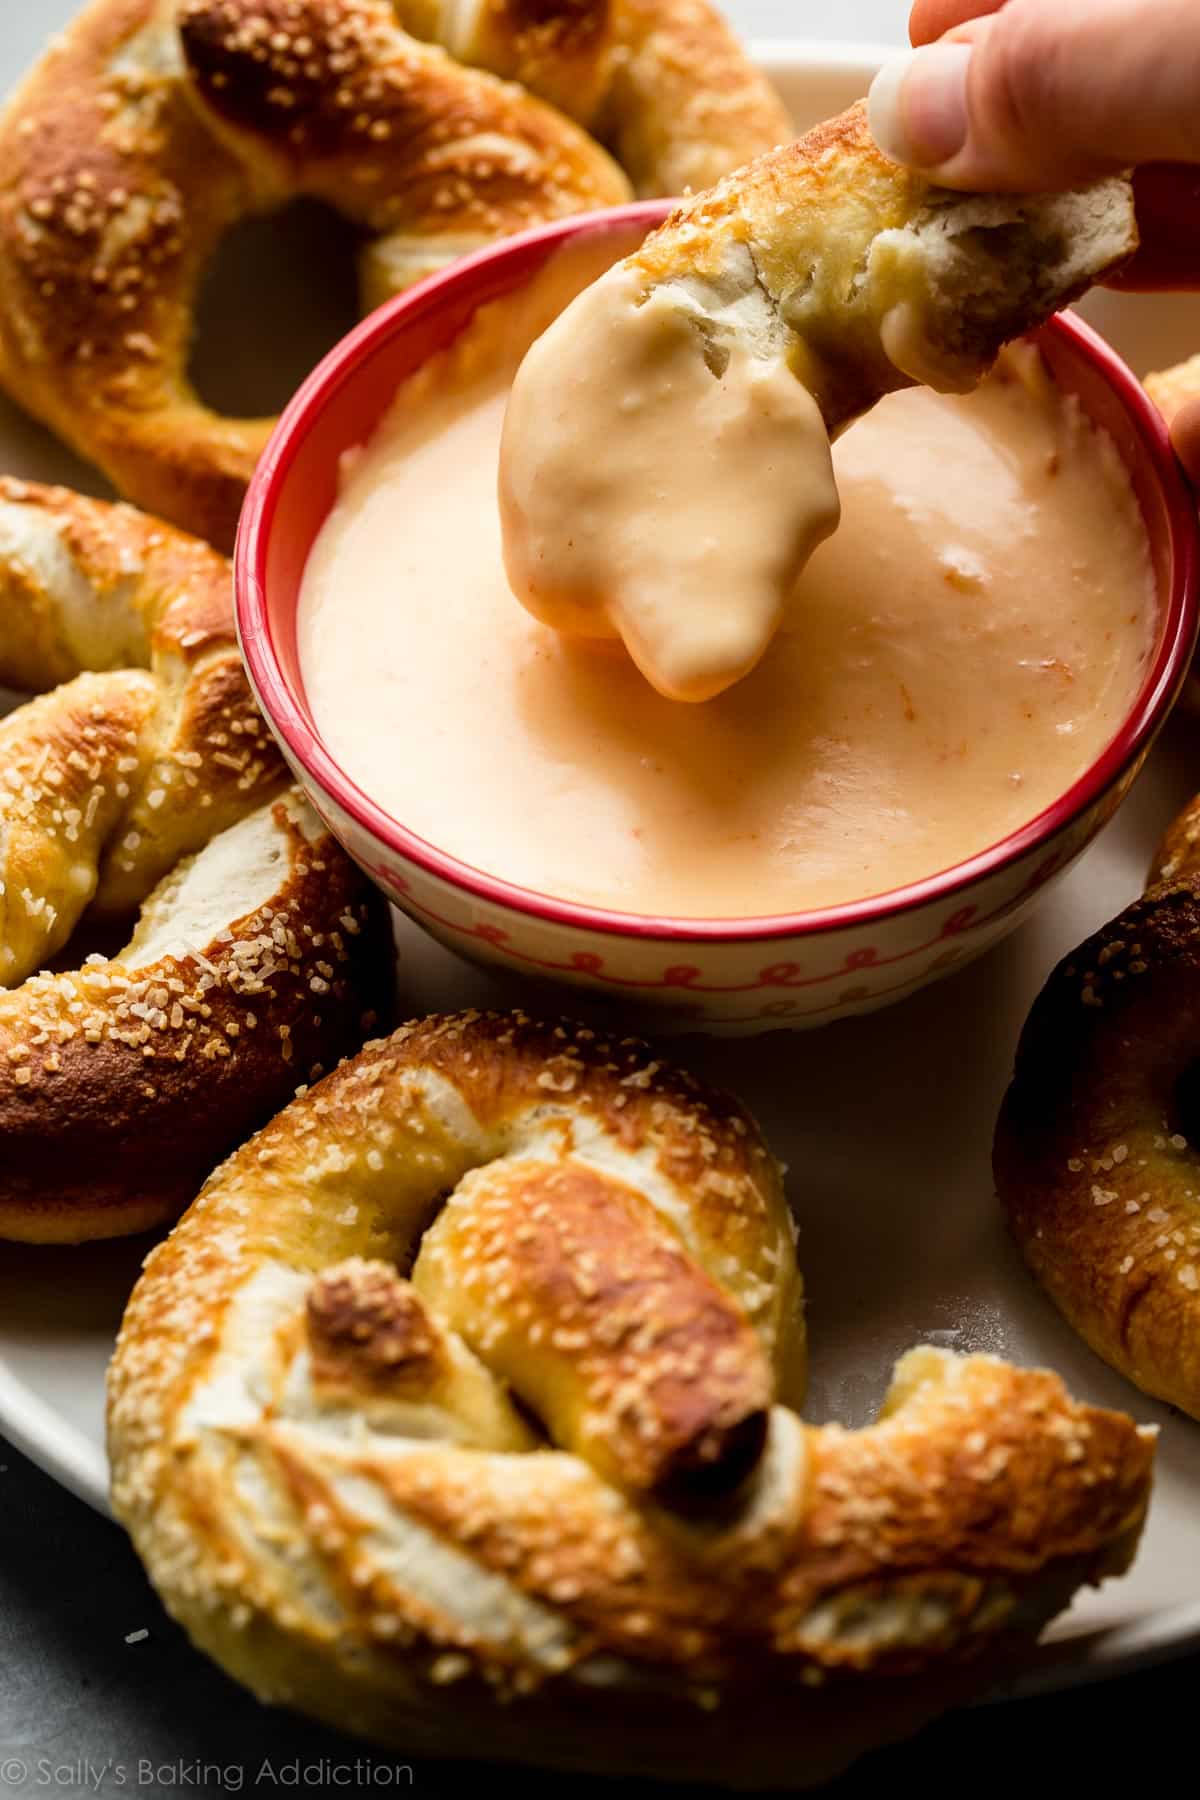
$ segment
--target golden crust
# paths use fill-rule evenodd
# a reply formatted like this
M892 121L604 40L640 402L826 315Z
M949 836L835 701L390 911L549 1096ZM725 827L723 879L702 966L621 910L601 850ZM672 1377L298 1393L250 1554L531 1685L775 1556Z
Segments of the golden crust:
M997 1187L1011 1230L1031 1270L1090 1347L1144 1390L1200 1418L1200 1153L1192 1146L1197 1042L1189 995L1200 979L1200 874L1194 865L1191 808L1155 862L1174 871L1058 965L1035 1004L1019 1044L1015 1073L1000 1115L993 1154Z
M39 974L0 996L0 1237L32 1242L80 1242L142 1231L178 1216L214 1165L305 1083L357 1047L385 1005L390 943L385 911L328 833L309 838L287 806L272 805L278 836L279 874L275 888L251 914L229 920L192 954L94 963L72 972Z
M1200 796L1185 807L1172 823L1155 851L1148 876L1148 887L1200 873Z
M444 42L459 59L509 78L567 113L612 149L640 196L666 196L708 187L735 168L794 135L788 115L767 79L751 64L720 12L706 0L393 0L400 24L416 36Z
M789 117L767 80L749 63L721 14L704 0L613 0L616 45L612 82L595 126L604 141L611 143L641 196L682 194L707 188L731 171L794 136Z
M85 499L64 489L0 480L5 539L0 569L4 624L0 639L0 680L50 690L0 723L0 880L0 980L11 986L59 951L88 904L109 917L128 915L175 865L283 788L287 769L248 690L235 637L229 564L206 546L130 508Z
M501 1167L478 1170L466 1177L425 1235L413 1273L414 1284L441 1318L538 1412L555 1442L584 1456L615 1482L645 1492L736 1486L761 1453L772 1386L770 1364L741 1307L687 1253L677 1234L635 1188L604 1171L572 1161L552 1165L509 1157ZM538 1320L536 1340L530 1341L529 1318Z
M769 152L677 209L625 263L652 285L685 281L694 314L698 283L708 283L716 311L734 294L756 300L803 380L817 398L829 430L835 431L894 389L922 379L949 389L971 387L983 376L1004 343L1034 328L1130 256L1138 243L1130 185L1117 179L1068 196L965 196L943 190L882 154L870 136L864 102L795 141Z
M811 1774L795 1720L813 1716L822 1756L857 1708L858 1744L942 1703L961 1670L1025 1645L1079 1584L1124 1569L1135 1548L1148 1493L1153 1443L1122 1416L1073 1404L1055 1376L925 1349L905 1358L879 1424L862 1432L807 1426L775 1399L761 1453L734 1494L699 1485L646 1498L623 1465L578 1432L574 1448L497 1449L495 1435L464 1441L373 1427L394 1348L407 1401L411 1303L384 1264L404 1266L448 1190L455 1231L492 1232L486 1201L531 1164L578 1173L636 1192L663 1239L748 1322L779 1383L796 1360L800 1320L792 1238L774 1166L749 1116L627 1040L618 1044L581 1028L470 1014L415 1023L364 1051L292 1105L218 1171L167 1242L154 1252L129 1304L110 1377L109 1428L114 1503L167 1604L202 1646L257 1691L392 1742L584 1766L764 1782ZM537 1231L498 1272L462 1253L440 1292L413 1276L440 1340L453 1345L474 1301L480 1378L511 1387L553 1429L556 1398L536 1383L580 1380L495 1351L495 1312L533 1348L564 1323L540 1282ZM295 1357L296 1325L333 1282L343 1361L360 1369L339 1412L337 1381L315 1390ZM576 1283L585 1307L567 1320L586 1364L595 1324L584 1316L607 1240L591 1233L553 1272ZM723 1392L722 1337L704 1345L685 1377L700 1398ZM440 1310L456 1276L468 1294L451 1320ZM628 1419L645 1399L635 1381ZM523 1282L533 1298L516 1321Z
M1200 352L1189 359L1164 371L1158 371L1145 375L1144 384L1148 393L1170 424L1184 406L1200 397Z
M0 722L0 1237L66 1242L142 1229L178 1214L212 1165L310 1076L362 1042L362 1015L383 1003L390 957L383 905L295 796L263 813L287 772L247 687L233 631L230 566L208 547L138 513L59 490L0 480L0 680L50 689ZM240 889L238 858L187 919L189 954L143 955L177 916L194 853L227 854L221 834L258 814L240 855L264 872ZM81 919L122 921L145 903L142 923L120 959L48 974Z

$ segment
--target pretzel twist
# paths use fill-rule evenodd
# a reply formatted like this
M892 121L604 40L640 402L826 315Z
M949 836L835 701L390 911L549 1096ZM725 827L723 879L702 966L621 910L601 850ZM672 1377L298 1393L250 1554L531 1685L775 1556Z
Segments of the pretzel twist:
M706 172L774 141L783 122L778 107L706 8L663 0L666 36L646 30L641 10L553 0L529 22L515 9L479 14L379 0L94 0L29 75L0 120L0 383L140 504L230 549L246 485L274 421L225 419L203 405L188 380L188 359L199 282L222 236L239 220L307 194L330 203L363 232L359 286L367 309L466 250L536 222L626 199L630 186L616 164L578 125L525 91L400 30L397 13L429 36L460 29L475 60L521 68L561 99L586 62L588 107L611 106L640 181L651 187L682 172L689 155ZM709 107L677 106L668 74L679 46L696 40L715 81L738 75Z
M360 1043L362 1014L386 1004L388 962L384 910L302 800L282 794L287 772L246 686L234 635L228 563L205 545L124 507L10 480L0 482L0 683L50 689L0 722L0 1237L73 1240L137 1230L176 1214L223 1152L257 1125L309 1075ZM45 972L83 920L119 922L141 907L141 922L114 962L95 956L82 968Z
M1013 1078L998 1122L994 1151L997 1188L1016 1242L1035 1277L1092 1350L1147 1392L1200 1419L1200 1137L1196 1109L1200 1037L1200 802L1195 800L1173 824L1154 857L1145 894L1059 964L1037 999L1022 1033Z
M879 1424L863 1432L803 1426L793 1409L802 1380L801 1286L777 1167L743 1109L625 1041L509 1016L469 1014L414 1023L367 1049L290 1107L214 1176L167 1243L154 1252L129 1304L111 1372L109 1422L114 1502L165 1601L201 1645L255 1689L393 1742L514 1756L590 1766L777 1779L804 1766L795 1728L807 1683L857 1681L858 1716L885 1677L942 1668L1027 1640L1079 1583L1125 1566L1147 1499L1151 1444L1122 1416L1073 1405L1054 1376L921 1349L902 1362ZM736 1745L719 1703L738 1705ZM497 1709L493 1689L522 1700Z

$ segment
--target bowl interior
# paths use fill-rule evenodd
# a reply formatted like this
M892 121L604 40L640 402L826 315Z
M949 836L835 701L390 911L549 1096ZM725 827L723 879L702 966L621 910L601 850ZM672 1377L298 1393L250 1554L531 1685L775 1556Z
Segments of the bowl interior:
M302 387L283 417L256 475L244 513L237 551L237 619L250 671L267 715L299 768L392 851L426 864L445 877L510 906L595 929L675 937L782 935L860 923L954 892L1040 845L1097 798L1146 747L1184 677L1196 632L1196 515L1158 414L1120 358L1090 327L1069 314L1051 321L1035 338L1060 389L1078 396L1084 411L1112 437L1130 475L1147 527L1159 600L1155 654L1122 732L1067 794L1017 833L959 866L909 887L836 908L771 919L648 921L551 900L474 871L412 836L356 787L325 750L308 707L299 662L295 623L306 558L336 496L340 457L369 438L392 404L397 390L428 358L452 344L480 307L522 287L565 240L610 235L616 253L663 217L668 203L651 201L546 226L462 261L376 312L336 347Z

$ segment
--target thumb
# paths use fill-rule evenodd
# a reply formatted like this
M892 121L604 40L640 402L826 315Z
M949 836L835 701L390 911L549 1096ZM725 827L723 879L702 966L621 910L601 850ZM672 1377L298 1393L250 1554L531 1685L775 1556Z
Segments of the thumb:
M928 173L941 184L971 190L1059 190L1149 160L1200 161L1200 9L1190 0L1011 0L998 11L959 26L945 37L886 64L870 90L870 123L876 140L885 152Z

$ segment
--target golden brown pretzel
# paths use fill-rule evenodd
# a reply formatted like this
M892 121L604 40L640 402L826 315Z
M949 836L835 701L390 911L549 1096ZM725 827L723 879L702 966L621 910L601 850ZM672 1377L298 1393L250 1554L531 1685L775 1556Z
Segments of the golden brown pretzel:
M1152 1444L1123 1416L1073 1405L1054 1376L924 1349L903 1360L879 1423L862 1432L804 1426L796 1413L803 1353L800 1283L778 1169L742 1107L650 1056L644 1045L512 1015L463 1015L417 1022L365 1050L288 1108L216 1174L137 1284L124 1321L109 1384L113 1500L166 1603L201 1645L256 1691L406 1747L749 1783L800 1778L830 1746L821 1722L851 1716L861 1750L884 1712L934 1706L945 1688L913 1681L1027 1642L1077 1585L1125 1567L1147 1500Z
M777 138L784 120L767 87L748 70L722 25L694 0L663 0L662 18L649 30L640 5L578 8L569 0L536 9L534 28L517 9L479 16L381 0L94 0L24 81L0 120L0 384L142 505L230 549L242 498L272 421L224 419L204 406L189 383L187 365L198 284L220 238L239 219L307 194L330 202L362 231L362 303L369 308L464 251L529 224L625 199L630 188L615 162L574 123L516 86L460 64L401 30L396 13L425 36L462 29L471 60L520 67L548 91L572 90L608 116L643 185L660 190L692 163L708 177ZM679 56L695 36L718 88L706 107L679 104Z
M768 82L749 62L720 13L706 0L393 0L404 28L444 44L459 59L511 78L565 111L611 148L641 196L666 196L709 187L730 171L793 135L789 117Z
M1200 1064L1200 802L1193 802L1171 827L1152 864L1147 892L1057 966L1035 1004L1021 1038L1014 1075L998 1123L994 1154L997 1188L1017 1243L1035 1276L1093 1350L1147 1392L1200 1419L1200 1159L1196 1072Z
M1144 383L1148 393L1169 423L1186 404L1200 397L1200 353L1168 369L1147 374Z
M176 1213L220 1156L287 1098L298 1083L360 1042L362 1014L386 1003L389 963L380 908L333 840L295 794L279 799L287 773L248 692L233 634L229 565L210 548L138 513L58 490L0 480L0 683L50 689L0 722L0 1237L76 1240L143 1228ZM64 949L84 915L121 922L142 905L142 919L125 951L72 970L38 974Z

